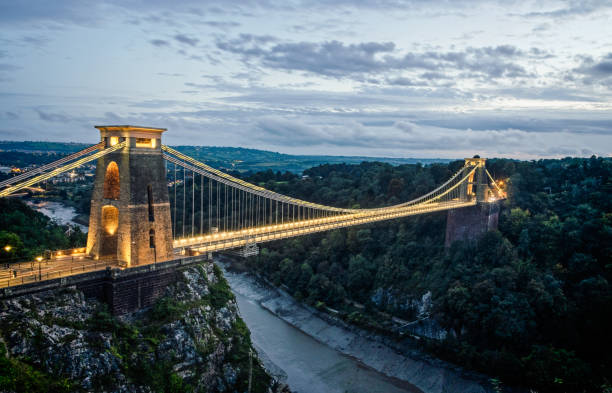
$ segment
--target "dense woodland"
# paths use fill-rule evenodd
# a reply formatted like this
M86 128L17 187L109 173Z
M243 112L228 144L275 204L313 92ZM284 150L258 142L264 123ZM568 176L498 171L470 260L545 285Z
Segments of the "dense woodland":
M85 246L86 236L78 227L73 227L72 231L67 232L68 226L58 224L43 214L32 209L19 199L0 198L0 263L10 263L25 260L31 260L37 256L43 255L45 250L58 250Z
M589 159L542 160L529 162L491 160L486 164L495 177L508 180L508 198L503 204L498 231L490 232L475 244L456 242L448 251L443 248L446 215L442 213L335 231L266 245L259 256L249 261L251 267L310 304L325 305L349 312L347 319L358 323L370 318L369 326L376 327L377 311L383 311L408 319L415 316L415 301L428 291L433 293L434 316L450 333L444 343L426 342L425 346L439 356L487 373L506 384L559 392L610 391L612 380L612 218L612 160L593 157ZM306 171L307 179L262 173L251 176L250 181L265 182L266 187L312 201L346 207L369 207L390 204L420 195L449 177L463 163L456 162L449 164L391 166L378 163L363 163L359 165L324 165ZM345 299L361 302L366 306L362 312L351 311Z

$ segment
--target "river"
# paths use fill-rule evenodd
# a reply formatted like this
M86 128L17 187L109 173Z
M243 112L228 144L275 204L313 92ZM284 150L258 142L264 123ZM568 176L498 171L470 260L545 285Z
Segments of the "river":
M84 233L88 233L88 227L72 221L77 214L74 208L63 204L59 202L49 201L45 201L38 203L27 201L26 203L31 207L36 210L55 220L57 222L64 225L69 224L73 226L78 226Z
M339 393L413 393L422 391L408 383L386 376L366 366L359 361L343 354L323 344L284 321L261 306L257 300L258 296L246 288L250 284L240 275L225 271L225 275L236 296L241 316L249 328L253 342L261 356L265 359L267 367L286 377L286 382L295 393L318 393L322 392Z
M286 382L294 392L303 393L337 392L342 393L391 393L422 392L407 383L390 378L367 367L357 360L344 355L330 348L285 322L263 308L255 301L243 295L236 293L237 300L241 315L251 332L252 340L259 352L264 352L266 357L287 375Z
M401 354L367 334L327 322L286 294L259 282L251 275L228 270L227 259L220 255L214 260L223 270L225 276L236 297L241 315L251 332L252 340L264 364L274 376L280 375L293 391L300 393L387 393L414 392L437 393L449 392L462 393L485 393L490 390L483 379L472 375L467 375L460 369L444 362L414 353L409 357Z

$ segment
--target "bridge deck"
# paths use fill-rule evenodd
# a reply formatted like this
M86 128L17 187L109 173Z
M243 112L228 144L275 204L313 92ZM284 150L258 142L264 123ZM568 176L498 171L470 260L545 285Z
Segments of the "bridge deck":
M5 265L0 268L0 288L21 285L38 281L41 281L105 269L108 267L119 267L118 261L101 261L92 259L82 254L59 257L49 260L23 262L11 264L8 269Z
M350 214L330 217L319 219L305 220L282 224L251 228L232 232L221 232L214 234L176 240L174 244L175 249L191 248L201 252L208 252L221 251L245 246L249 244L266 242L325 231L333 229L381 221L438 211L442 211L476 205L476 200L467 202L453 201L441 203L431 203L403 208L384 210L379 212L364 214Z

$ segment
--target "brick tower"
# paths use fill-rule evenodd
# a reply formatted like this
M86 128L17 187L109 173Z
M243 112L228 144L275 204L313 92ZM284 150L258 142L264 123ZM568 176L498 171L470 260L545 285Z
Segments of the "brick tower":
M119 126L97 126L107 147L126 141L125 147L98 159L94 187L92 196L89 229L87 244L87 253L96 259L117 260L121 266L127 267L167 260L171 258L173 252L171 218L165 166L161 150L161 135L166 129L121 125Z

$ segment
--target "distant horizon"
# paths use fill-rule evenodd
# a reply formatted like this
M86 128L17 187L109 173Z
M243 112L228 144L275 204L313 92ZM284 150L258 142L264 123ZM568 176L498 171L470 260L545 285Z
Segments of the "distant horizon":
M168 146L175 147L200 147L226 149L241 149L259 151L283 155L298 157L330 157L361 158L409 160L433 160L446 161L461 160L478 155L487 159L507 159L521 161L528 161L542 159L586 158L590 158L594 155L599 158L612 158L612 152L608 155L589 154L587 155L565 155L524 158L491 156L493 157L485 157L481 154L475 153L471 155L463 157L444 157L440 156L430 157L406 156L387 156L365 155L329 154L298 154L288 153L267 149L240 146L214 145L204 145L196 144L192 145L182 144L168 144ZM0 140L0 144L5 143L52 143L91 146L95 143L52 140L47 141L43 140Z
M467 157L458 158L430 157L403 157L381 156L355 155L344 155L340 154L336 155L306 154L292 154L271 150L252 148L248 147L234 146L201 145L180 145L174 144L168 146L175 147L200 147L226 149L242 149L267 152L281 155L285 155L299 157L335 157L358 158L368 158L416 160L420 159L433 160L461 160ZM5 143L52 143L65 144L89 146L95 143L75 142L53 141L31 140L24 140L20 141L16 140L0 140L0 144Z

